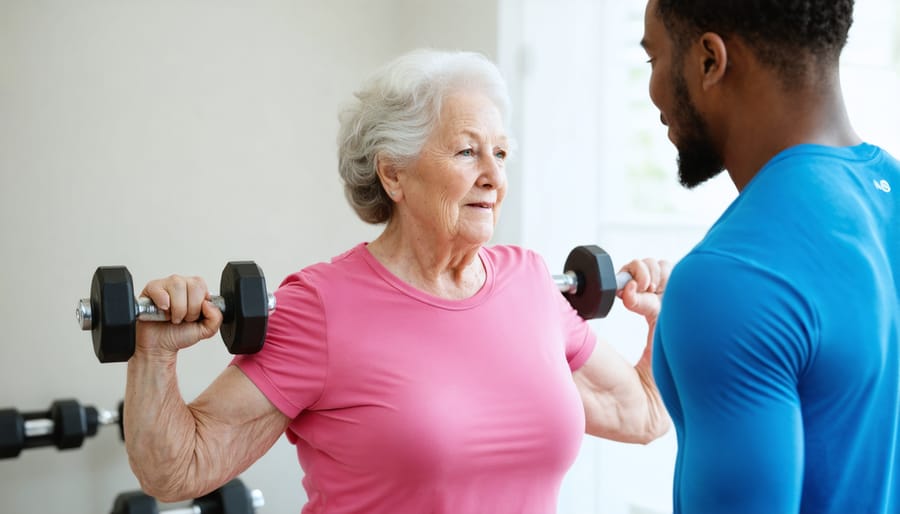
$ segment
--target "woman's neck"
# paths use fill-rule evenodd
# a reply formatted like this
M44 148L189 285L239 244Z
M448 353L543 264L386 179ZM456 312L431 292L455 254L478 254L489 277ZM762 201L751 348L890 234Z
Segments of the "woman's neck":
M383 266L400 279L421 290L438 297L448 299L463 299L473 296L485 283L486 275L483 263L477 258L480 245L461 245L454 241L421 234L409 233L390 223L384 232L367 246L368 250Z

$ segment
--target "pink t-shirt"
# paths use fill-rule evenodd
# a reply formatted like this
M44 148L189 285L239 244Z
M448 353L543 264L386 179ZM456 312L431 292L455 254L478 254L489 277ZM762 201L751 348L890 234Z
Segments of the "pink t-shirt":
M543 260L536 253L512 246L485 247L478 253L486 269L486 283L474 296L461 300L446 300L427 294L398 279L379 263L362 243L328 263L316 264L287 277L276 292L277 308L270 317L265 345L258 354L235 357L235 363L285 415L293 419L286 434L296 446L308 500L303 514L365 513L414 514L554 514L562 479L576 457L585 428L584 409L570 373L585 363L596 343L593 333L559 292Z

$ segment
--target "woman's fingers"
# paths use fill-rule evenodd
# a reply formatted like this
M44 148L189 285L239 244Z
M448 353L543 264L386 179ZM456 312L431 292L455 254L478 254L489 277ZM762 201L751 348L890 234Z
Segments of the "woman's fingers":
M189 277L178 275L172 275L165 278L151 281L144 288L142 295L150 298L159 309L167 314L168 320L175 325L185 321L192 322L201 318L202 307L204 302L209 298L209 293L204 279L200 277Z

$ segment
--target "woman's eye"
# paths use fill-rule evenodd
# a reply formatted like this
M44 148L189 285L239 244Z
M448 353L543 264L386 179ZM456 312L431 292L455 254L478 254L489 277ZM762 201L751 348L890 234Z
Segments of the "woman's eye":
M495 157L501 160L505 160L507 156L507 152L504 150L500 149L500 150L495 151Z
M470 148L466 148L468 149L461 150L458 154L462 156L469 157L474 155L474 150Z

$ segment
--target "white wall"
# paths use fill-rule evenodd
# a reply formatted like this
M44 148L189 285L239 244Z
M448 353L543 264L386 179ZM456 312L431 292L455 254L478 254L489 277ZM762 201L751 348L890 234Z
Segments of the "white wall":
M98 265L128 265L138 289L149 279L175 272L204 276L215 292L226 260L256 259L273 289L287 273L339 253L359 241L371 239L378 229L359 222L345 203L336 172L337 108L373 68L408 48L427 45L477 50L493 56L496 50L496 3L473 0L444 1L380 0L286 1L65 1L3 0L0 4L0 305L5 333L0 346L0 407L44 411L55 398L71 397L102 408L115 408L124 391L125 364L98 364L93 354L90 335L79 330L73 317L76 300L89 294L91 275ZM52 449L25 450L16 460L0 460L0 512L90 513L108 512L117 493L137 488L115 429L106 429L78 449L62 453ZM267 498L266 514L297 514L304 499L293 447L282 440L243 476L248 486L260 488ZM182 353L178 372L184 397L193 399L220 371L230 358L217 338ZM465 24L453 14L465 11Z

